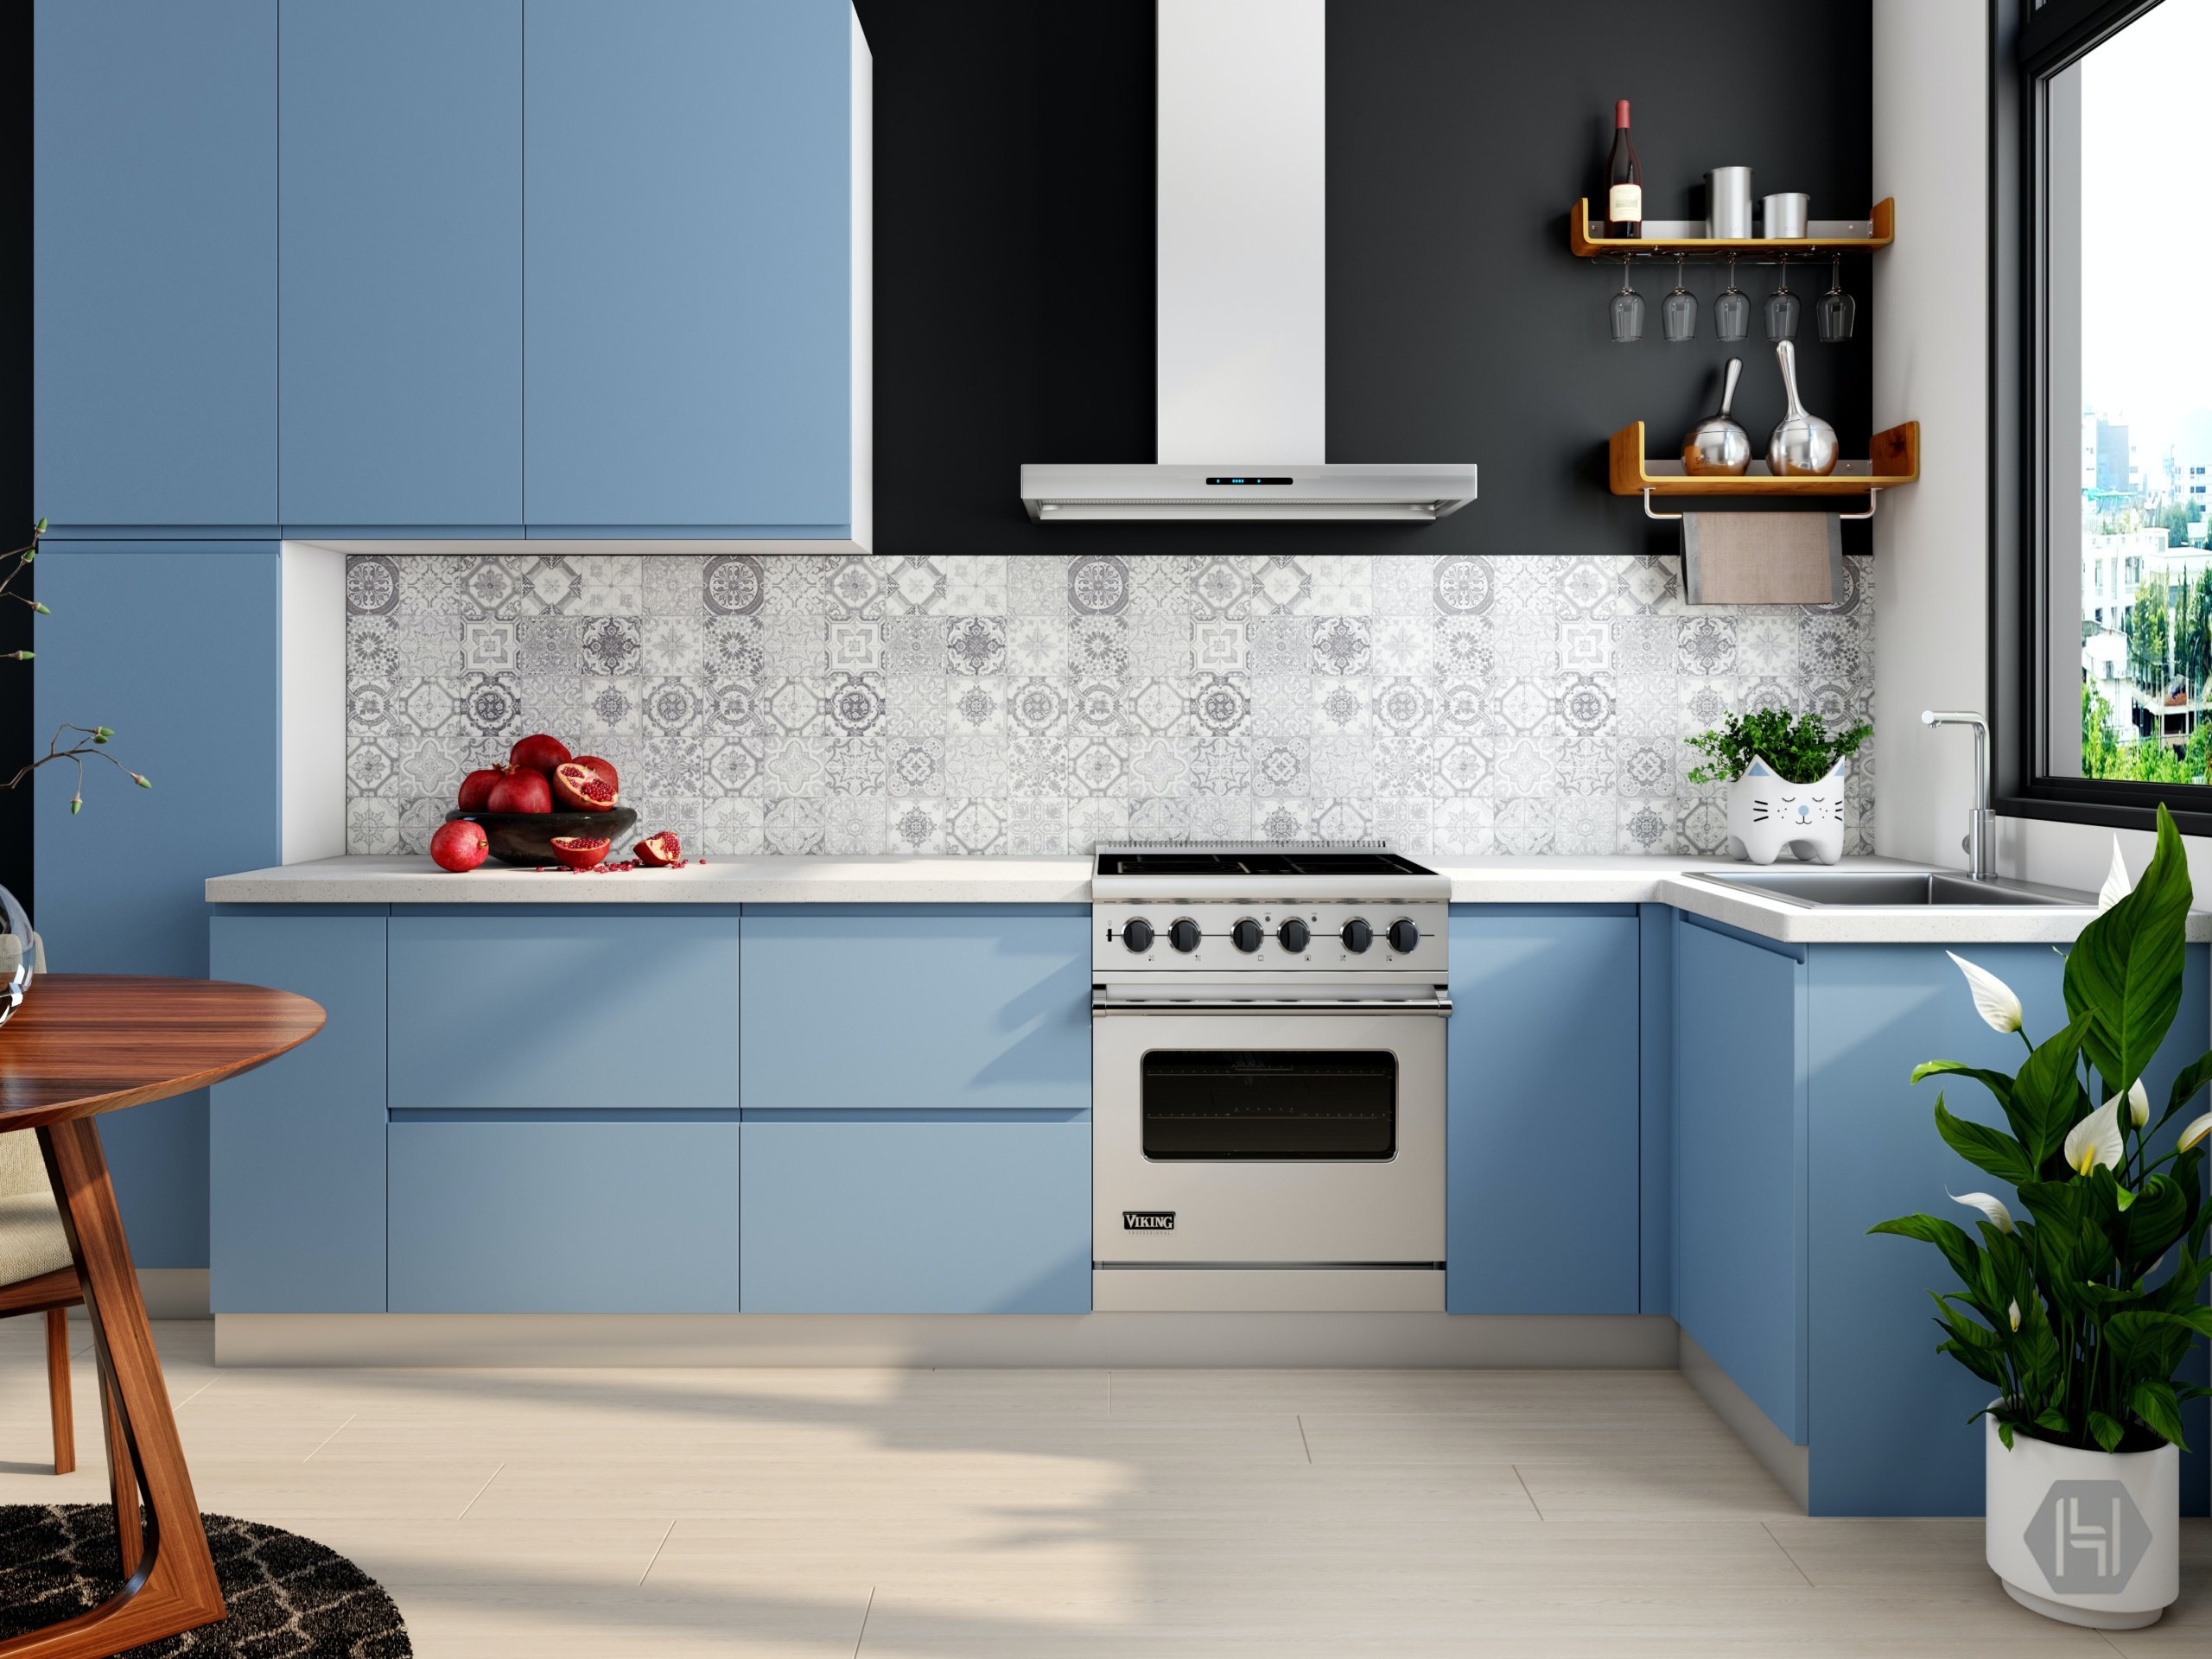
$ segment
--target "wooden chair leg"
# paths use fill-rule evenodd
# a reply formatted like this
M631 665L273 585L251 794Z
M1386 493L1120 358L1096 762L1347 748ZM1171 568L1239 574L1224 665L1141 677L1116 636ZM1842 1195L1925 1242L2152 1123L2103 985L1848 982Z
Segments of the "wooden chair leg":
M81 1118L42 1127L37 1131L69 1238L106 1386L115 1468L137 1473L116 1483L119 1507L126 1484L143 1481L148 1513L143 1560L118 1594L89 1612L0 1642L0 1659L98 1659L224 1618L226 1610L93 1121ZM138 1529L118 1513L118 1535L131 1536Z
M54 1469L57 1477L72 1473L76 1466L67 1318L66 1309L48 1309L44 1315L54 1447Z

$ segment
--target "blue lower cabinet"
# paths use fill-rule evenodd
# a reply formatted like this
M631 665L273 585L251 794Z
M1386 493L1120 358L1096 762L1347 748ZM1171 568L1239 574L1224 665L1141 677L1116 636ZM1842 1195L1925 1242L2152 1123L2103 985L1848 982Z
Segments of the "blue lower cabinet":
M214 1313L381 1312L386 1307L386 912L378 908L218 913L210 923L209 971L214 978L272 987L310 997L326 1011L324 1028L302 1046L210 1091L209 1137L211 1302Z
M830 1118L760 1121L748 1112L743 1128L743 1310L753 1313L1084 1313L1090 1308L1090 1127L1086 1116L1055 1119Z
M734 907L604 906L460 908L449 906L395 906L391 926L391 1105L395 1109L532 1112L625 1109L734 1111L738 1105L739 920Z
M739 1126L734 1120L587 1118L572 1121L491 1117L394 1121L390 1127L390 1309L395 1313L728 1313L739 1310Z
M1675 1122L1676 1269L1673 1306L1681 1326L1794 1444L1807 1441L1806 1142L1808 1110L1806 950L1718 931L1685 916L1677 930Z
M1639 918L1634 906L1455 906L1451 915L1446 1303L1452 1313L1633 1314L1640 1310L1639 1160ZM1531 1179L1532 1147L1571 1147L1573 1153L1554 1173Z

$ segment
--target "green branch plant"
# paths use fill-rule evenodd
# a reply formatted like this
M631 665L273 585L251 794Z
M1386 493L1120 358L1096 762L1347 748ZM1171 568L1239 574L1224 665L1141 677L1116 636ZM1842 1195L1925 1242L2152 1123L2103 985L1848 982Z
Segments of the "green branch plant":
M1700 785L1732 782L1741 777L1754 758L1763 759L1789 784L1812 784L1824 778L1838 760L1853 754L1872 733L1872 725L1863 722L1831 735L1823 717L1815 712L1796 715L1780 709L1764 708L1745 715L1729 715L1721 726L1688 739L1688 743L1707 758L1687 773L1690 782Z
M2180 1007L2191 887L2182 840L2161 804L2155 856L2131 892L2117 845L2097 914L2067 955L2063 982L2069 1024L2040 1044L2024 1033L2020 1001L1996 976L1955 956L1981 1018L1999 1033L2019 1033L2026 1055L2012 1074L1942 1059L1918 1065L1911 1077L1961 1076L1986 1090L2005 1122L2002 1128L1953 1115L1939 1093L1933 1112L1938 1134L1956 1153L2015 1192L2024 1217L1991 1192L1948 1195L1980 1215L1974 1236L1950 1220L1920 1213L1883 1222L1869 1230L1926 1241L1940 1249L1962 1287L1931 1294L1942 1338L1936 1346L1997 1390L1989 1414L2008 1450L2018 1433L2062 1446L2113 1452L2183 1445L2181 1405L2212 1391L2177 1379L2194 1341L2212 1335L2212 1307L2201 1303L2212 1212L2203 1203L2203 1168L2212 1112L2193 1118L2162 1152L2161 1135L2212 1080L2212 1052L2182 1065L2155 1120L2143 1078Z
M73 817L82 810L85 763L87 758L106 760L142 788L152 788L149 779L126 766L105 747L115 735L113 728L65 723L57 728L46 753L22 765L0 788L13 790L45 766L66 760L75 765L77 779L69 807ZM0 556L0 599L24 606L38 615L53 614L48 607L28 596L13 591L13 584L34 563L48 521L42 518L33 527L30 543ZM35 652L28 649L0 653L0 660L32 661Z

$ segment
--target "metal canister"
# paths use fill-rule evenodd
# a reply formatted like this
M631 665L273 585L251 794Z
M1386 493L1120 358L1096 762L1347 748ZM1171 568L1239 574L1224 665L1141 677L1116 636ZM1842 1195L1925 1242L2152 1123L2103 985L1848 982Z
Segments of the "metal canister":
M1727 166L1714 168L1704 175L1707 209L1707 237L1718 239L1749 239L1752 235L1751 168L1748 166Z
M1809 213L1809 195L1805 193L1783 193L1766 195L1762 201L1763 229L1761 234L1764 238L1804 238L1808 236Z

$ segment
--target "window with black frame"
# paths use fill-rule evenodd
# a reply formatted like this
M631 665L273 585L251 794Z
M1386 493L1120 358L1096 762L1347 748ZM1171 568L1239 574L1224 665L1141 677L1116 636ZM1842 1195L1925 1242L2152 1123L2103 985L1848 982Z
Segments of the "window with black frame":
M2027 403L2020 511L2034 578L2024 664L2033 677L2020 710L2036 737L2025 769L2045 799L2127 806L2158 798L2205 811L2212 797L2187 795L2212 779L2212 303L2197 293L2212 282L2212 224L2196 178L2207 76L2212 76L2212 0L2050 1L2022 20L2019 55Z

